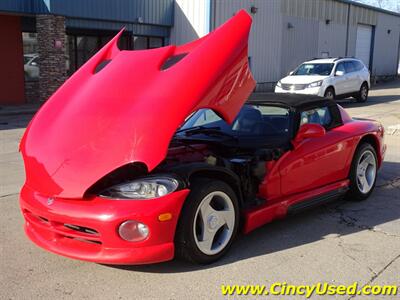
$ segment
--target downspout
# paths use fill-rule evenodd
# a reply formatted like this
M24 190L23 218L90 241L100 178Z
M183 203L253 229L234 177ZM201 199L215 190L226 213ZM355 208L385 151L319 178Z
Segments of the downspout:
M205 28L204 29L204 33L206 34L210 33L212 27L211 26L211 0L205 0L205 17L206 19L204 23Z
M349 48L349 33L350 19L351 5L349 2L348 6L347 15L347 24L346 33L345 50L345 56L348 56Z
M398 45L398 49L397 62L395 72L395 76L399 76L400 72L399 73L400 61L400 32L399 34Z
M216 0L208 0L209 14L209 30L212 31L214 30L216 26L215 21L216 23Z

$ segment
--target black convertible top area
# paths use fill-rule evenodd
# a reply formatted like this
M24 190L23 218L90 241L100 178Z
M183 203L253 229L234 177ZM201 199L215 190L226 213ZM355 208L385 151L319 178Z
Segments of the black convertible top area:
M334 101L321 97L309 95L294 94L276 93L271 93L267 94L261 94L259 95L255 94L252 98L247 101L248 104L255 104L253 105L262 104L282 104L289 107L300 108L305 107L325 105L334 105L335 103Z

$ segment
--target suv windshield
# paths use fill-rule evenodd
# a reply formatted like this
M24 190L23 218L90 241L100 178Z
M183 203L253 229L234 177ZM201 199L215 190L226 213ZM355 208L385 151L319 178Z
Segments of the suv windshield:
M306 63L301 65L297 68L297 70L291 75L330 75L333 67L335 65L332 63L322 63L316 64L310 63Z
M228 124L222 119L211 109L200 109L189 118L185 122L177 132L177 136L189 136L192 138L196 135L216 135L239 138L253 137L262 141L272 141L277 140L282 141L288 141L290 137L290 117L288 108L269 105L255 105L245 104L232 124Z

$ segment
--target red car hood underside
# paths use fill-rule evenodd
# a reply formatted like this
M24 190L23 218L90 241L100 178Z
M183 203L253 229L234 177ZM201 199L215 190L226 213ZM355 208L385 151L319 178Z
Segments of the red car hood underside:
M132 162L143 162L150 172L165 158L171 138L176 130L189 115L200 108L211 108L229 123L233 121L239 110L254 88L255 83L248 66L247 42L251 24L251 17L244 11L240 11L221 27L203 38L182 46L169 46L156 49L136 51L120 51L116 45L121 32L99 51L54 93L35 116L25 133L20 147L25 161L26 177L26 184L43 195L56 196L67 198L81 198L87 189L101 178L117 168ZM166 70L162 66L168 59L181 54L187 54L184 58ZM97 73L96 68L107 60L111 61Z

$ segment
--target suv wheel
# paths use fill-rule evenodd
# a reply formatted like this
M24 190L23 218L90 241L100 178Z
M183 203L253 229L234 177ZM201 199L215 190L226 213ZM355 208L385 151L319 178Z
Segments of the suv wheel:
M333 100L335 99L335 93L333 88L331 87L330 87L326 89L324 96L326 98Z
M192 183L191 191L185 202L177 228L176 239L176 255L185 260L201 264L207 264L215 261L225 254L233 241L238 231L239 217L239 208L237 198L231 187L227 184L221 181L202 178L197 180Z
M356 97L357 102L366 102L368 98L368 91L369 91L367 83L363 83L361 87L360 86L360 91L358 93Z

